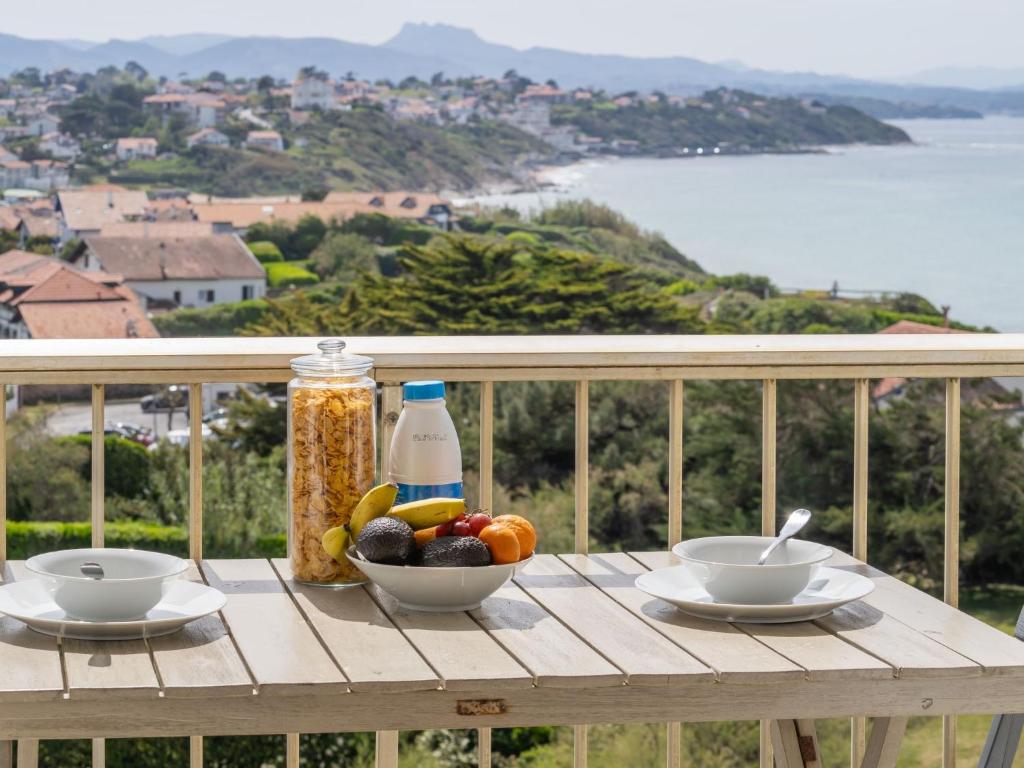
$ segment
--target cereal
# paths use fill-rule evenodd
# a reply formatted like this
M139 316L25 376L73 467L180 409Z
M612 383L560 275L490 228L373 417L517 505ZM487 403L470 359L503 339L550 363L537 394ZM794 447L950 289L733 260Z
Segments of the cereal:
M301 581L326 584L364 581L365 577L354 565L338 563L324 551L321 540L328 529L348 522L358 501L373 486L375 471L374 419L375 391L372 386L346 386L342 383L323 381L314 386L297 386L291 390L290 441L291 568L295 578Z

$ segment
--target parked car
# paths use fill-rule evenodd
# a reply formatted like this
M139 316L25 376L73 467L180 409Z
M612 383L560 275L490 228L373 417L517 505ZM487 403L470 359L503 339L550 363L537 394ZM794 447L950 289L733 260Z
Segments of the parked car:
M185 409L187 405L187 388L176 385L172 385L157 393L145 396L140 401L140 407L144 413L154 413Z
M123 438L147 447L153 444L156 439L151 429L131 424L120 422L112 423L108 422L105 426L104 431L104 435L111 435ZM87 435L92 433L90 429L80 430L79 434Z

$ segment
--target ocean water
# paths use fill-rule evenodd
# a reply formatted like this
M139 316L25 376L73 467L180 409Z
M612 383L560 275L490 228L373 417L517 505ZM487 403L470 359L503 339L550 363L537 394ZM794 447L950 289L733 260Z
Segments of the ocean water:
M555 189L476 198L488 204L511 204L525 211L569 197L597 199L624 213L645 228L662 232L675 246L713 273L747 272L766 275L785 289L825 289L837 282L842 290L919 292L938 306L949 304L956 319L1005 331L1024 331L1024 118L990 117L983 120L921 120L895 121L914 138L914 146L830 148L827 154L775 156L708 156L690 159L613 159L585 162L549 172Z

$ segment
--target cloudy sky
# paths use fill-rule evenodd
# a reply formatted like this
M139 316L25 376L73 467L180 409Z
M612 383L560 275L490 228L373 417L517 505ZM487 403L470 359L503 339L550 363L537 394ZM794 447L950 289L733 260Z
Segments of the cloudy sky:
M53 0L43 3L6 1L0 31L31 37L100 40L195 32L296 36L317 35L378 44L393 35L404 21L444 22L472 28L487 40L523 48L535 45L589 52L620 53L639 56L684 55L714 61L736 59L752 66L879 77L905 75L940 66L1024 67L1024 47L1020 43L1024 20L1024 0L512 0L286 0L179 0L169 5L127 0Z

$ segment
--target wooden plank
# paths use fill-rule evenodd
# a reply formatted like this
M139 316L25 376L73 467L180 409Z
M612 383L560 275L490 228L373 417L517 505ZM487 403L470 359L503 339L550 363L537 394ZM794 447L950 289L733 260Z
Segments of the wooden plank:
M946 384L944 517L944 602L957 608L959 600L960 503L959 498L960 476L960 422L961 380L957 378L948 378ZM956 768L956 719L948 716L943 718L943 768Z
M866 565L843 553L836 552L827 564L833 567L841 567L869 577L875 582L875 591L863 598L862 602L888 615L981 666L985 675L1016 674L1024 673L1024 643L876 569Z
M442 687L448 690L466 690L483 687L500 691L511 689L533 687L533 676L526 670L465 612L441 613L410 611L401 608L395 598L373 585L367 585L366 589L389 618L402 632L440 678Z
M92 761L91 768L103 768L106 764L106 758L105 739L92 739Z
M507 583L470 615L532 674L536 685L543 687L597 687L623 684L626 679L625 673L596 652L570 631L515 584Z
M477 758L477 764L478 768L491 768L492 762L492 732L490 728L482 728L477 730L478 741Z
M70 698L92 700L138 698L156 698L160 692L160 684L145 640L95 641L64 639L61 648L67 679L68 694Z
M573 726L573 768L587 768L588 760L588 728L586 724L577 724Z
M839 637L809 622L772 625L760 624L734 624L738 628L803 669L808 680L815 681L858 678L863 679L883 679L894 675L896 670L892 666L866 653ZM629 553L650 569L678 564L678 559L669 552Z
M56 639L36 633L17 620L0 614L0 671L0 702L32 700L58 700L65 690L60 655ZM7 561L0 570L0 582L8 583L31 575L24 571L22 562Z
M901 717L895 718L876 718L872 724L870 739L866 748L862 768L895 768L897 764L900 748L909 718Z
M394 730L376 732L375 753L375 768L398 768L399 738L398 740L399 732Z
M493 459L494 437L493 430L494 408L494 382L480 382L479 460L479 507L493 515Z
M0 383L0 390L3 394L3 407L0 407L0 563L6 561L7 557L7 490L6 486L7 468L7 439L6 386Z
M104 464L105 442L104 399L104 384L93 384L91 392L92 399L91 404L91 547L104 547L104 519L105 485Z
M761 532L763 536L774 536L776 532L776 501L777 497L776 486L777 458L777 381L773 379L765 379L762 384L762 499Z
M804 763L800 752L799 737L796 727L796 721L791 719L770 721L772 750L777 768L804 768Z
M867 562L867 544L868 530L867 509L869 446L870 380L865 378L855 379L854 398L854 462L852 547L854 556L860 560ZM861 765L866 747L866 722L864 718L852 718L851 725L850 765L855 767Z
M797 719L795 723L800 745L801 755L805 768L822 768L823 763L820 745L816 730L814 719Z
M38 740L31 738L18 739L17 748L17 768L35 768L38 764Z
M1001 714L993 718L978 764L978 768L1012 768L1014 759L1020 745L1022 728L1024 730L1024 714Z
M681 768L682 762L682 724L678 722L667 723L666 744L666 764L667 768Z
M203 768L204 762L204 744L202 736L191 736L189 739L189 768Z
M189 541L189 557L196 562L202 560L203 538L203 513L202 472L203 455L202 434L202 384L189 384L189 515L188 519Z
M682 539L682 504L684 431L684 381L674 380L670 383L669 402L669 444L668 513L667 542L669 549Z
M563 555L562 559L591 583L653 628L711 669L720 682L764 680L781 680L804 677L803 669L728 623L711 621L690 616L636 588L635 578L649 569L625 553L605 553L591 556Z
M268 560L258 559L238 560L204 560L200 566L206 582L225 593L227 600L222 616L261 695L307 693L312 685L323 691L347 692L347 682L293 602Z
M286 736L286 768L299 768L300 762L300 737L298 733L288 733Z
M219 614L213 614L192 622L174 634L147 640L166 697L175 697L252 695L255 686ZM184 576L191 581L202 582L202 576L194 562Z
M574 551L578 553L587 553L589 545L589 383L585 381L577 381L575 387L575 461L574 484L575 506L574 515Z
M714 679L714 672L589 583L555 555L537 555L515 578L516 583L533 598L599 653L626 673L630 685L663 685L675 682L691 682Z
M274 559L272 564L306 620L312 627L348 680L351 691L379 690L390 691L433 690L441 685L438 676L362 587L331 590L300 584L293 581L289 563L286 559Z

